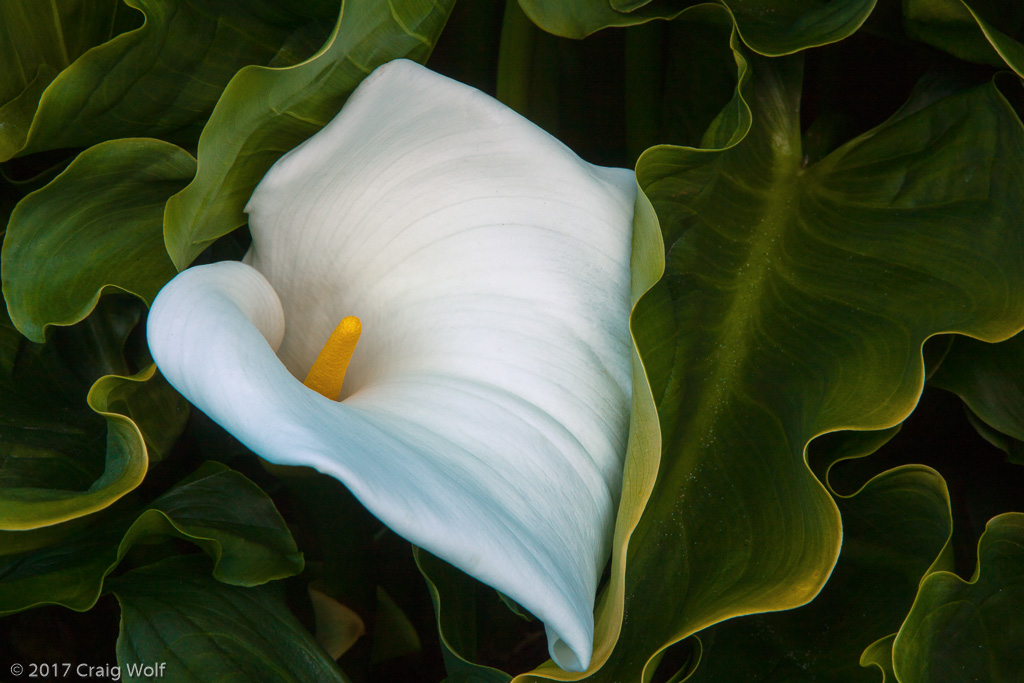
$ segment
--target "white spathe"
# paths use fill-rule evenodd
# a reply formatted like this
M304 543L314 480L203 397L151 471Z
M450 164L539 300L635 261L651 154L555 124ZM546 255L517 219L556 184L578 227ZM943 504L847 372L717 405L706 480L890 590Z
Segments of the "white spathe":
M259 455L276 464L311 466L342 481L372 512L397 533L505 593L545 622L553 661L566 670L585 670L592 654L594 597L610 545L627 441L631 378L629 265L635 181L631 171L593 166L494 98L401 59L379 68L361 84L332 123L273 165L247 205L254 244L244 260L186 269L164 288L151 309L148 326L149 347L160 370L183 395ZM338 403L307 389L301 382L334 327L348 314L361 317L363 332Z

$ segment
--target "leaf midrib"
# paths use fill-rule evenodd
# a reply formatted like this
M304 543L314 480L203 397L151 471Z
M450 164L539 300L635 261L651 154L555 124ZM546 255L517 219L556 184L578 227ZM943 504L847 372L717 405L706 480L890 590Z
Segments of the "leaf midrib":
M760 211L760 220L752 230L743 264L736 272L743 273L722 320L717 348L708 364L711 372L702 383L703 388L690 430L683 430L688 436L688 450L709 446L712 441L715 423L734 388L742 385L738 376L743 372L750 354L754 328L775 259L779 241L797 205L802 171L799 164L800 156L799 146L788 145L776 138L773 174L765 186L769 189Z

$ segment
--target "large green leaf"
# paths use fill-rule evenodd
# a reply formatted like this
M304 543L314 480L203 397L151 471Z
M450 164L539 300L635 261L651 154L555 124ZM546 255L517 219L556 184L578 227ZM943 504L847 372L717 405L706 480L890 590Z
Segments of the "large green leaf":
M718 625L700 636L705 646L700 666L688 681L774 681L798 679L840 683L875 682L878 674L860 667L861 652L879 639L897 631L914 600L920 580L928 572L951 536L952 524L948 494L943 479L931 468L912 465L890 470L872 479L855 495L837 500L842 516L844 535L842 553L827 585L813 602L799 609L740 618Z
M14 612L42 604L58 604L80 611L90 609L101 594L105 577L112 572L136 544L174 536L201 547L214 561L212 572L214 579L233 585L251 586L300 573L304 562L287 528L270 499L248 479L220 464L208 462L195 473L180 482L140 512L122 512L74 535L58 544L0 558L0 613Z
M911 36L947 51L962 59L999 66L1008 66L1024 78L1024 4L999 0L904 0L905 21L907 32Z
M321 51L307 60L290 68L274 69L253 66L243 69L230 81L199 140L198 171L192 183L168 202L165 217L165 241L172 260L179 269L184 268L209 244L246 222L243 210L255 186L275 161L320 129L335 116L350 93L375 67L402 56L425 62L444 25L455 0L415 0L399 3L386 3L375 0L345 0L333 32Z
M151 365L133 374L131 361L124 356L125 341L139 319L139 309L130 300L112 299L77 326L57 330L46 345L32 344L22 337L4 316L0 323L0 529L13 530L33 529L63 522L103 509L136 487L142 481L148 466L147 442L160 457L184 426L188 407L165 381L152 381L156 369Z
M195 159L173 144L151 139L121 139L98 144L82 153L56 179L20 201L12 216L3 243L2 272L4 294L13 323L32 341L43 342L47 325L69 325L85 319L107 287L134 293L150 304L158 291L176 272L165 250L163 240L163 207L168 198L186 185L195 173Z
M92 3L67 3L50 19L77 24L71 34L78 49L103 36L104 29L114 37L74 58L74 51L63 44L64 32L35 29L26 35L27 46L17 43L8 61L37 50L38 73L17 76L4 90L13 90L25 80L24 90L0 111L5 124L0 130L0 160L43 150L86 146L108 139L122 137L163 137L192 144L226 84L241 66L281 61L286 65L309 54L308 47L295 54L295 49L336 13L337 5L327 0L297 5L279 0L259 0L243 3L221 0L198 2L194 0L125 0L125 4L141 12L146 20L137 28L114 36L110 21L118 25L126 10L91 12ZM42 3L28 1L7 3L11 15L24 15L24 24L42 20Z
M1024 513L1008 513L992 518L979 542L977 567L971 580L965 582L953 573L941 571L930 574L922 583L916 600L893 645L893 662L896 675L902 683L981 681L996 683L1019 681L1021 672L1021 648L1024 643L1024 622L1020 617L1024 604Z
M839 148L818 164L804 168L799 125L800 63L794 59L756 61L746 93L754 113L749 135L730 148L709 151L666 146L650 150L638 161L637 178L658 212L668 252L665 278L639 304L633 324L658 406L664 445L657 482L629 546L624 622L615 651L593 680L638 679L660 649L710 625L739 615L796 607L812 599L825 583L837 558L841 537L840 517L833 500L805 463L806 444L818 435L842 429L879 430L900 423L915 406L924 380L921 345L932 334L954 330L996 342L1024 326L1024 238L1018 226L1024 200L1024 131L1012 110L992 83L943 97L922 91L886 123Z
M1008 454L1013 462L1024 465L1024 334L1020 334L999 344L988 344L969 338L957 338L936 374L928 380L933 385L955 393L962 399L970 411L969 415L983 437Z
M247 588L225 585L209 577L208 563L203 557L187 556L169 559L128 573L111 580L111 587L122 608L121 626L117 644L117 660L128 681L153 680L149 677L129 675L133 667L166 663L156 677L176 681L245 681L269 683L323 681L347 681L346 677L289 610L279 590L274 586Z
M762 55L779 56L838 41L848 37L862 25L874 8L876 0L735 0L721 0L734 16L740 35L747 46ZM523 9L538 26L551 33L565 37L582 38L604 28L615 26L630 26L656 19L674 19L687 9L702 3L685 0L568 0L559 4L541 0L519 0Z

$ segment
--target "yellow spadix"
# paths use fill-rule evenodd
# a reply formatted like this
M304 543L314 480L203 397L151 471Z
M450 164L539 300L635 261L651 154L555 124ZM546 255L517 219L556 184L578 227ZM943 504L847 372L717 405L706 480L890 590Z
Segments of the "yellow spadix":
M332 400L337 400L344 382L345 375L361 333L361 320L355 316L346 316L338 325L332 333L310 369L303 383L309 388Z

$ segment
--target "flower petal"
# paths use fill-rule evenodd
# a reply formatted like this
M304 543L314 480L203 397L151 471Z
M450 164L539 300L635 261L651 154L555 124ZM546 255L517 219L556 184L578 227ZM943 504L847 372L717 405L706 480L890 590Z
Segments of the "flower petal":
M380 68L365 80L333 123L280 160L259 185L248 207L254 242L245 264L223 263L184 271L161 293L150 315L149 338L154 357L167 378L195 404L260 455L274 463L310 465L343 481L366 506L394 531L512 597L546 623L552 658L565 669L583 670L592 650L594 593L608 554L628 429L631 343L628 330L630 234L635 185L631 172L588 165L553 138L489 97L409 62L397 61ZM341 404L320 396L299 383L337 322L348 314L362 318L363 334L346 376ZM281 308L287 325L275 354Z

